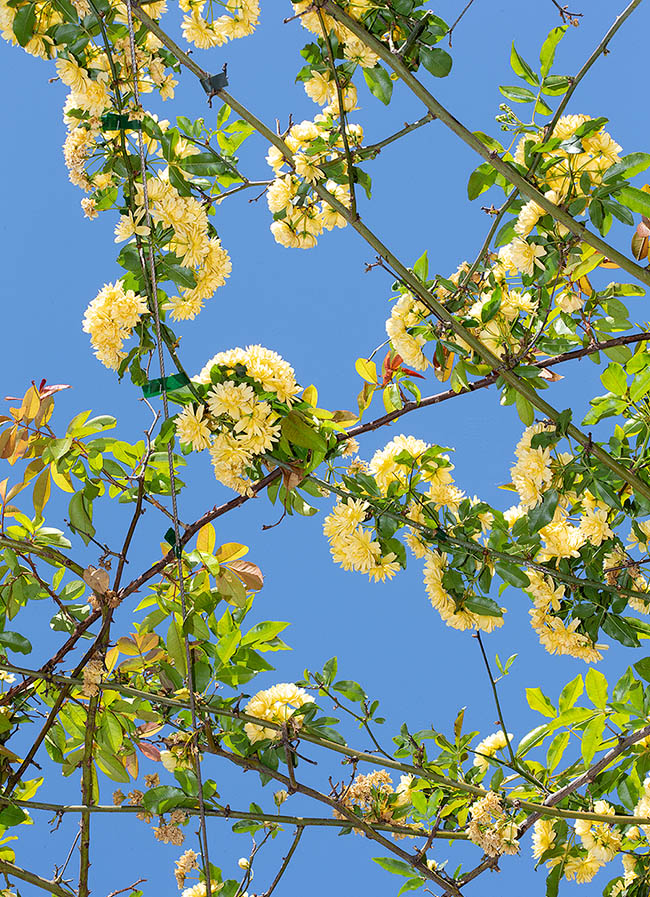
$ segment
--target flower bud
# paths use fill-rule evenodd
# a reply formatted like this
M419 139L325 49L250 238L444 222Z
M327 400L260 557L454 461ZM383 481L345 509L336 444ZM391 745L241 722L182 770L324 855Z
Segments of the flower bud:
M289 796L287 790L279 790L274 793L274 802L278 808L286 801Z
M241 857L238 861L238 866L243 870L248 870L250 867L250 861L246 858Z

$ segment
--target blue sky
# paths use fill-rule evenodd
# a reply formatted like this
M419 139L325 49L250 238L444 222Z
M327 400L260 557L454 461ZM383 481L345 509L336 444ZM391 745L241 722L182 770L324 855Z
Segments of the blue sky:
M57 399L57 418L62 424L83 408L119 416L119 436L136 442L149 419L136 389L96 362L80 325L85 307L101 286L119 276L110 213L90 223L80 211L81 192L69 183L61 154L63 85L48 82L54 68L5 45L0 50L4 139L0 144L5 210L1 220L3 333L2 394L21 395L33 378L74 385ZM491 733L496 719L475 641L443 626L425 597L419 561L390 583L377 586L333 566L321 529L322 517L285 519L281 526L262 532L261 525L276 522L278 511L263 496L218 522L217 539L248 543L267 580L255 610L256 619L291 620L286 636L294 651L272 656L278 672L258 679L259 687L300 678L306 665L315 670L336 653L341 677L359 680L370 696L381 698L387 717L385 742L405 719L412 728L449 729L458 709L467 704L466 727ZM195 322L180 326L184 364L192 373L220 349L260 342L290 360L302 385L317 384L322 407L352 408L360 385L353 363L383 340L392 280L382 271L363 272L375 255L350 228L322 236L315 251L286 250L273 242L265 200L250 204L245 193L222 204L214 221L233 261L233 274ZM407 265L428 250L432 270L445 275L476 254L490 221L466 196L467 176L480 161L437 122L383 152L370 169L374 184L372 203L361 200L360 214ZM502 99L496 85L515 83L508 62L512 37L522 55L534 64L542 39L560 21L551 0L477 0L454 34L452 76L442 81L422 75L437 97L466 125L501 137L493 118ZM501 408L492 392L468 396L417 413L364 439L363 458L401 431L454 448L458 486L504 508L512 502L498 487L508 481L513 449L522 428L513 407ZM261 26L253 37L196 57L213 72L228 61L231 93L266 121L310 118L318 111L294 80L308 36L296 24L281 24L291 5L263 4ZM649 149L640 70L650 16L643 7L621 32L578 91L568 111L608 116L610 131L626 152ZM277 894L290 897L371 891L380 897L395 895L401 882L369 861L384 852L358 837L309 831ZM540 720L525 704L524 687L538 684L554 700L562 684L586 668L580 662L546 656L528 625L528 598L511 588L502 596L508 611L505 629L485 639L489 656L520 653L513 672L501 685L506 723L517 739ZM140 822L109 817L95 826L94 891L97 897L145 876L145 895L176 893L172 872L178 850L158 844ZM586 15L558 49L556 72L576 73L623 4L597 0L573 4ZM420 104L398 86L387 109L360 87L360 110L351 120L361 122L371 142L424 114ZM47 875L66 855L77 825L69 818L47 840L41 814L35 827L21 831L17 861ZM543 874L530 872L528 840L521 859L504 859L502 873L482 876L467 894L494 897L526 888L531 895L545 894ZM576 407L575 419L587 410L589 396L601 392L596 366L585 360L567 369L548 394L555 407ZM190 520L228 495L213 479L207 458L192 457L180 506L182 519ZM217 820L210 825L211 858L229 877L237 874L236 859L248 853L248 838L231 835L228 824ZM212 115L194 78L183 74L175 99L157 110L165 117ZM244 809L259 791L250 773L243 778L205 763L226 801ZM130 571L157 557L164 526L151 515L137 541ZM45 763L47 779L38 797L78 802L76 775L65 781ZM264 891L288 845L288 833L277 840L262 861L252 890ZM268 178L263 141L253 136L242 153L242 166L251 178ZM35 666L53 642L40 604L31 614ZM614 681L628 664L646 652L610 649L604 669ZM465 4L460 0L442 0L435 12L452 22ZM344 776L347 771L321 757L315 777ZM320 813L295 796L285 807L287 812ZM632 232L621 227L609 235L625 251ZM645 299L633 299L632 320L645 321ZM77 557L97 562L93 552L76 545ZM352 732L351 743L366 749L365 738ZM448 854L443 844L431 855L440 861ZM105 517L105 526L122 526L122 519ZM106 783L104 802L110 802L111 783ZM438 391L433 378L425 392ZM597 893L596 882L583 893Z

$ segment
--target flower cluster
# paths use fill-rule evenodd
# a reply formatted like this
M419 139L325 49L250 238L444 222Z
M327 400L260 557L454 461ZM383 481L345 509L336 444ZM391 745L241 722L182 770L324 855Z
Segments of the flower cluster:
M605 821L599 821L577 819L573 825L573 833L578 839L565 853L550 856L545 862L549 870L562 863L562 872L566 880L580 884L590 882L601 868L615 858L623 848L624 835ZM555 851L558 846L557 820L549 819L540 819L535 822L533 831L532 848L534 858L539 861L550 851ZM620 894L637 876L635 871L636 859L633 854L624 854L622 858L624 869L624 877L615 884L611 891L612 895ZM593 812L600 815L608 816L614 814L614 809L606 800L597 800L593 807ZM647 815L648 805L647 790L634 811L638 815ZM638 841L638 829L632 827L627 831L628 845Z
M519 843L517 839L517 824L507 818L504 812L499 795L491 791L486 796L475 802L470 807L470 821L467 827L467 834L472 842L482 848L487 855L493 857L503 854L517 854L519 850Z
M83 322L83 330L90 335L96 357L107 367L116 370L127 353L123 351L124 340L128 339L144 314L148 314L146 298L129 290L125 290L121 281L106 285L91 302L86 310Z
M313 697L304 690L292 683L279 683L268 689L258 692L250 699L245 708L246 713L263 720L279 724L287 723L297 709L308 703L313 703ZM246 723L244 729L247 736L252 744L265 739L276 740L282 736L279 729L267 727L252 723ZM292 725L300 727L302 719L298 716L292 721Z
M285 247L309 249L316 245L317 238L323 231L346 226L346 219L325 201L321 201L308 190L309 186L325 178L324 166L335 161L345 178L347 162L340 160L345 145L332 114L325 113L312 121L306 120L291 127L285 139L294 159L294 171L286 171L287 162L280 150L272 146L267 154L267 162L274 171L275 179L267 191L267 204L274 218L270 228L276 241ZM326 189L347 209L350 205L349 187L329 178L325 183ZM353 149L362 144L363 132L361 126L346 123L348 144Z
M94 220L100 210L118 208L121 214L115 232L117 242L155 239L156 253L167 255L164 275L171 275L179 290L163 304L173 320L193 319L231 272L231 261L208 218L206 206L192 195L195 175L203 169L174 175L169 166L182 166L185 158L202 153L196 145L176 134L165 136L170 125L145 112L136 101L131 43L125 28L127 21L125 5L114 2L106 13L106 26L116 30L108 49L99 37L76 42L70 34L77 27L82 34L81 21L94 14L87 0L76 0L69 9L58 10L46 3L37 4L33 35L25 49L44 58L55 57L58 79L70 89L63 110L67 133L63 149L70 180L88 194L81 202L85 216ZM91 335L96 354L106 366L117 369L124 356L121 345L147 308L113 309L117 296L102 291L87 312L84 327ZM145 29L136 33L135 56L138 95L155 91L164 99L173 98L176 82L170 69L179 66L157 36ZM258 9L253 2L231 2L220 26L237 36L257 20ZM147 167L160 169L146 178L154 230L153 235L146 219L143 180L125 167L124 154L136 153L140 138L144 143ZM13 28L17 12L23 16L27 3L1 4L0 25L4 38L16 43ZM166 11L166 0L159 0L148 5L147 14L156 20ZM64 34L62 44L55 42Z
M167 748L161 751L160 758L163 765L166 770L173 773L177 770L186 769L190 769L194 766L193 759L193 745L191 737L184 733L179 732L171 734L166 740Z
M164 230L173 229L168 246L184 267L191 270L196 286L181 288L180 295L169 299L165 307L170 311L172 320L193 319L202 309L204 300L209 299L219 287L223 286L232 269L230 258L217 236L211 230L204 206L192 196L181 196L176 188L163 177L157 176L147 178L147 190L152 220ZM141 185L137 184L137 205L141 209L140 220L144 215L144 192Z
M180 846L184 843L185 837L179 826L187 823L187 816L180 810L171 811L170 822L165 822L162 817L159 825L153 829L156 840L176 846Z
M458 601L444 586L444 575L448 568L448 558L446 553L433 550L429 550L426 555L424 571L424 582L426 591L433 606L439 613L443 621L450 627L461 630L477 629L490 632L504 624L503 616L488 614L478 614L464 606L464 600ZM472 599L472 593L468 591L463 597L467 599Z
M177 885L180 891L184 888L186 879L190 872L198 869L198 856L194 850L188 849L175 862L175 876Z
M99 686L106 673L103 658L99 653L94 653L83 669L83 685L82 692L87 697L93 697L99 695Z
M565 594L565 585L556 585L549 576L544 576L537 571L528 569L527 574L531 584L525 588L533 600L534 607L530 612L532 627L539 636L540 643L550 654L567 655L581 659L589 663L598 661L603 658L601 652L603 646L594 644L588 636L578 630L580 619L576 618L567 623L556 613L561 609Z
M204 12L206 4L204 0L180 0L181 10L186 13L182 23L182 28L185 39L200 49L208 49L223 45L230 40L241 38L253 33L259 21L259 0L226 0L224 5L226 12L216 18L214 17L212 3L208 4L207 16Z
M410 795L413 783L413 777L409 775L402 775L396 789L387 770L374 770L367 775L359 774L350 785L343 790L338 799L340 804L359 815L365 822L389 824L393 822L403 825L403 808L410 804ZM348 818L335 809L333 815L337 818Z
M396 555L392 552L382 556L381 544L372 537L371 530L362 526L368 515L369 505L365 502L352 499L337 502L331 513L324 520L323 531L329 541L331 553L334 561L342 566L344 570L367 573L372 581L382 581L393 576L400 568L400 564L396 562Z
M488 530L493 520L493 513L477 499L469 500L455 484L451 473L453 467L442 449L411 436L399 435L374 454L366 469L361 471L358 461L348 468L348 477L359 469L365 479L370 473L376 485L373 507L365 499L350 499L339 501L324 523L324 532L329 540L333 559L345 569L368 573L371 579L382 581L391 577L406 562L397 555L404 547L396 540L383 534L380 511L376 508L377 494L388 501L404 497L403 513L405 517L426 529L435 530L444 522L452 526L467 527L472 539L476 540ZM425 559L424 577L425 587L432 603L448 626L460 629L479 628L489 632L503 624L502 611L492 602L495 613L476 613L465 603L471 603L475 593L472 587L465 587L452 593L446 582L448 555L432 548L430 535L412 525L407 527L404 539L417 559ZM377 537L373 537L371 523L375 526Z
M249 475L258 459L275 445L280 437L280 418L289 412L299 390L292 367L276 353L259 345L253 345L245 349L237 348L216 354L204 367L196 379L197 383L211 387L207 390L205 404L189 404L176 419L176 433L181 443L190 446L195 452L209 448L216 479L243 494L250 494L252 481Z
M322 12L318 14L309 0L301 0L293 3L294 13L299 16L303 27L318 37L324 37L324 28L326 33L334 33L341 47L345 59L364 68L372 68L378 63L378 56L352 32L332 17ZM309 97L321 105L329 104L328 108L338 112L338 98L335 84L329 71L324 66L322 72L317 68L312 69L309 79L305 81L305 89ZM372 0L348 0L343 6L348 15L357 20L361 20L365 13L373 8ZM344 88L344 107L347 112L356 106L357 94L354 84L349 81Z

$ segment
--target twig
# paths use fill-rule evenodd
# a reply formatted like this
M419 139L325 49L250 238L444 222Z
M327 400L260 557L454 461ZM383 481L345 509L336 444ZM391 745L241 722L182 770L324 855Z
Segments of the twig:
M514 768L519 770L516 759L508 733L500 703L496 685L482 640L480 632L476 631L473 636L478 642L487 673L490 681L497 712L507 747L511 762Z
M136 880L132 885L116 890L112 891L107 897L116 897L116 895L123 893L130 890L134 890L136 886L148 880L144 878Z
M452 34L455 28L459 23L465 14L473 4L474 0L469 0L465 7L449 29L447 33L449 40L449 47L452 48Z
M46 879L5 860L0 860L0 871L7 875L15 877L60 897L73 897L73 892L69 889L65 888L59 883Z
M278 872L270 886L260 897L269 897L275 889L287 868L299 844L304 830L304 826L298 825L290 849L284 858L281 866Z

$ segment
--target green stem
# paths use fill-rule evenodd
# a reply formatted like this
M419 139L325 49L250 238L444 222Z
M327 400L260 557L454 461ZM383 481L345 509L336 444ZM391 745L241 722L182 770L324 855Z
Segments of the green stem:
M343 828L349 825L348 821L334 818L316 817L308 817L280 814L235 810L229 808L205 808L205 815L210 817L284 825L296 825L302 827L320 827ZM145 807L138 805L104 805L96 804L89 807L82 805L67 805L50 802L27 800L10 800L0 795L0 803L15 805L31 810L38 810L61 814L81 814L85 812L93 814L135 814L145 812ZM373 828L382 831L427 838L432 833L426 829L396 824L373 823ZM443 840L467 840L467 835L462 831L441 831L433 833L433 837ZM200 815L199 808L183 808L183 813L191 817Z
M5 875L14 877L33 885L59 897L74 897L73 892L67 888L54 881L43 878L34 873L5 860L0 860L0 871Z
M561 818L603 821L625 824L650 824L650 817L612 816L572 810L562 810L551 805L551 794L547 806L505 796L501 798L507 804L546 816ZM480 797L487 796L488 790L435 773L426 769L386 758L381 758L381 764L385 767L426 779L436 784ZM576 780L577 784L570 787L571 792L587 781L591 781L591 770L595 769L599 771L607 767L622 753L630 747L650 735L650 724L628 736ZM379 759L376 755L354 749L301 731L299 735L300 740L362 762L377 765ZM189 703L105 681L99 684L100 691L114 691L127 696L145 699L152 703L184 710L189 710ZM213 707L206 703L201 708L207 715L232 719L259 725L281 731L282 725L241 712ZM56 674L41 674L37 671L0 662L0 669L49 681L81 686L81 680ZM566 786L559 793L562 800L569 792Z

